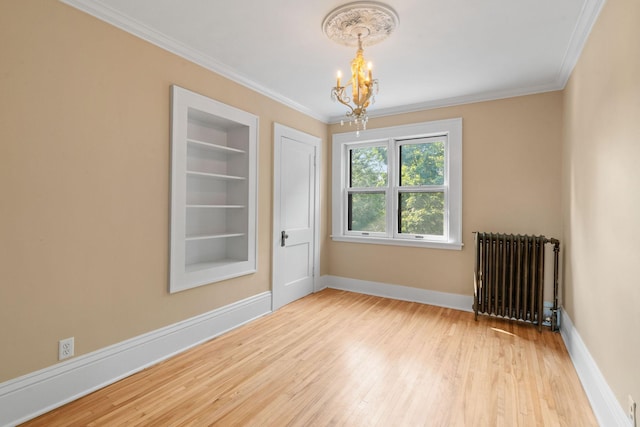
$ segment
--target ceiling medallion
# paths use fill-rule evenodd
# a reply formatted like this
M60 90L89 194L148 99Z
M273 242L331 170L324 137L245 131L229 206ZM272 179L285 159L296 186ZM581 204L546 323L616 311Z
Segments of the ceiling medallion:
M332 99L347 107L346 117L350 124L356 124L356 135L360 134L360 130L365 129L368 121L367 108L375 102L374 92L378 93L378 79L373 79L372 70L372 63L364 60L363 46L369 46L380 42L387 38L397 27L399 21L396 13L389 7L380 3L370 2L354 2L335 9L324 19L322 26L327 37L337 43L348 46L357 46L356 56L351 63L351 74L343 87L341 80L342 76L341 70L337 72L336 86L331 89ZM351 91L347 91L347 86L351 86Z
M376 2L358 1L341 6L335 9L327 15L322 24L323 31L329 39L340 44L352 47L358 47L358 36L361 36L363 46L371 46L384 40L396 29L399 23L398 16L394 10L388 6Z

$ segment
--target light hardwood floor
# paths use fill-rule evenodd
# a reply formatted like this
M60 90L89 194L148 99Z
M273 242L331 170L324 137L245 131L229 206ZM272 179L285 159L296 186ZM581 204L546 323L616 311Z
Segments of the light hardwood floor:
M476 322L472 313L333 290L325 290L290 304L271 314L31 421L27 426L181 426L185 425L322 426L593 426L597 424L560 335L546 330L541 333L531 326L482 317Z

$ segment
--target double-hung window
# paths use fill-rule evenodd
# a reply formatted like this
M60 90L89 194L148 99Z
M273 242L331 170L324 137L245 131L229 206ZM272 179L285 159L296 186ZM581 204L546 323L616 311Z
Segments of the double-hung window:
M340 241L461 249L461 199L462 123L461 118L434 122L364 131L358 136L354 133L334 134L333 139L333 222L332 239Z

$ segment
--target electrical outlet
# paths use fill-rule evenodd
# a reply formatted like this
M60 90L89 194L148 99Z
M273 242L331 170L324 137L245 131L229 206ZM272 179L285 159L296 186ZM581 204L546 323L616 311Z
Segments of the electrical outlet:
M63 360L74 356L74 337L69 338L65 339L59 341L59 360Z
M629 395L628 398L628 415L631 422L631 426L633 427L637 427L636 410L636 404L631 395Z

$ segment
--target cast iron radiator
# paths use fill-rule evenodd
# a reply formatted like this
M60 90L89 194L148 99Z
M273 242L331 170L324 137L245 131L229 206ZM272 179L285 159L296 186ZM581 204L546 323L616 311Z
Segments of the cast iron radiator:
M475 245L474 304L475 320L481 314L528 322L537 325L541 332L543 323L549 325L552 331L558 330L558 277L560 241L542 236L536 236L475 232ZM552 244L554 252L553 301L550 318L543 319L544 308L545 244Z

